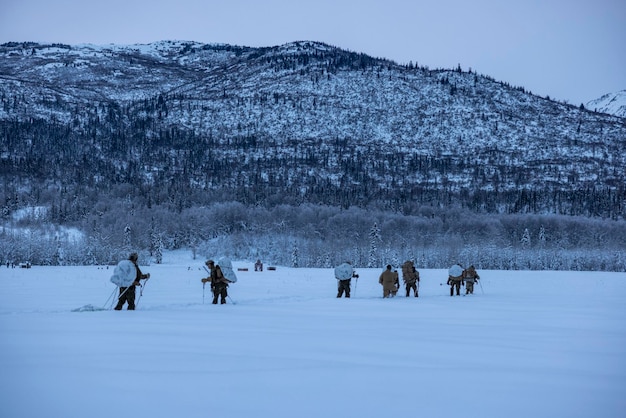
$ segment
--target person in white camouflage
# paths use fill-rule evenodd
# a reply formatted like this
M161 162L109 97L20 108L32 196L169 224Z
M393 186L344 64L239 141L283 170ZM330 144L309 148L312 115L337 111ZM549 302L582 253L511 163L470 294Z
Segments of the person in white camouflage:
M334 269L335 278L337 279L338 283L338 289L337 298L341 298L345 292L345 298L350 298L350 294L351 278L359 278L358 274L356 274L354 269L349 261L346 262L341 264Z
M449 276L447 282L448 285L450 285L450 296L454 296L454 291L456 288L456 296L460 295L460 288L463 283L463 275L464 269L459 265L453 265L449 270Z
M133 278L132 282L119 282L119 293L118 302L114 309L117 310L121 310L126 302L128 305L127 310L135 310L135 303L136 291L135 293L136 286L141 286L140 280L146 280L150 278L150 273L143 274L138 265L138 254L134 252L127 258L132 264L133 274Z

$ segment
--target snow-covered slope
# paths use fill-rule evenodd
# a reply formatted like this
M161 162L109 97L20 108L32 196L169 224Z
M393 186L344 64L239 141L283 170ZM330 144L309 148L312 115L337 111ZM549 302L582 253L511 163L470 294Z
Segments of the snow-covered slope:
M491 77L462 70L407 66L315 42L298 42L264 48L165 41L147 45L111 46L11 43L0 46L0 123L7 134L0 145L8 179L24 174L24 167L37 167L35 181L81 187L76 179L90 179L105 190L122 180L171 194L183 193L186 201L194 190L210 190L249 204L265 203L279 196L290 203L303 201L339 205L375 203L396 209L407 200L441 206L460 201L462 206L487 212L561 213L616 217L615 203L624 199L611 195L625 183L626 127L623 119L540 97Z
M596 111L626 118L626 90L622 90L614 93L609 93L597 99L591 101L586 104L587 108Z

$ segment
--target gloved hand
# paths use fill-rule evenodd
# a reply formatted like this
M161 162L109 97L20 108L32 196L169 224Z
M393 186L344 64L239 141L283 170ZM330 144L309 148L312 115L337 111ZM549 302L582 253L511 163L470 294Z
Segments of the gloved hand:
M139 280L135 280L133 283L134 286L140 286L141 288L141 284Z

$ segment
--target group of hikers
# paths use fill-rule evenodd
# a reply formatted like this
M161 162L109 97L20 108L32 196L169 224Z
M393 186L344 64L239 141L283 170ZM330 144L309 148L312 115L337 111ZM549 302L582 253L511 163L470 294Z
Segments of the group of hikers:
M450 287L450 296L454 296L454 291L456 288L456 295L460 295L460 288L463 284L466 289L466 294L473 294L474 290L474 283L480 278L473 265L464 270L460 265L455 265L449 269L449 274L447 283ZM360 277L356 273L350 262L345 262L336 267L334 271L338 284L338 289L337 298L341 298L345 294L345 298L350 298L351 279ZM398 270L392 270L392 265L387 265L385 270L379 275L379 282L382 286L383 292L383 298L395 297L401 287ZM419 297L419 288L420 276L412 261L406 261L402 266L402 279L404 283L406 293L406 297L410 297L412 289L414 297Z
M480 278L473 265L464 270L460 265L455 265L449 269L449 275L447 283L450 287L450 296L454 296L454 292L456 289L456 296L460 295L460 288L463 284L466 290L465 294L474 294L474 285Z
M119 291L118 302L114 309L121 310L126 303L128 310L135 310L136 304L136 287L143 287L141 280L146 280L150 278L150 273L143 274L138 265L138 253L132 252L127 260L120 261L115 269L111 281L119 287ZM223 259L219 262L223 265L221 266L210 259L205 262L209 276L201 279L203 286L203 290L206 283L210 283L211 291L213 295L212 303L217 304L219 299L221 304L226 304L226 300L228 296L227 288L230 283L236 282L236 277L232 271L232 266L229 259ZM225 275L224 270L228 271L230 274Z
M115 310L121 310L124 304L128 304L127 310L135 310L136 286L142 287L141 280L146 280L150 278L150 273L143 274L138 265L138 253L132 252L128 259L119 262L110 280L119 287L118 301ZM209 283L213 295L212 304L226 304L228 285L237 281L229 259L223 259L218 263L212 260L207 260L205 264L208 277L202 278L203 288L203 302L204 300L204 286ZM447 283L450 287L450 296L460 295L460 287L464 285L466 290L464 294L474 294L474 285L480 278L473 265L465 269L459 265L455 265L450 268ZM335 268L334 273L338 283L337 298L350 298L351 288L351 279L360 277L349 262L345 262ZM407 298L413 293L414 297L419 297L420 274L412 261L407 261L401 265L403 281ZM381 273L378 280L383 290L383 298L395 297L401 288L399 273L388 264L385 270ZM262 271L262 265L258 259L254 271Z

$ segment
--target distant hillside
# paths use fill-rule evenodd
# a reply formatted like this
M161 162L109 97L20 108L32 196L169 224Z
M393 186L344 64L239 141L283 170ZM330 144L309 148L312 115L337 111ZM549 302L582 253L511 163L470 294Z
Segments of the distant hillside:
M610 114L624 118L626 118L626 90L622 90L615 93L609 93L595 100L588 102L586 106L589 109L599 112Z
M565 213L614 217L623 215L626 131L625 120L542 98L489 77L464 71L407 66L314 42L297 42L270 48L253 48L185 42L161 42L148 45L121 46L5 44L0 47L0 119L2 131L2 176L12 189L16 176L28 184L106 190L119 183L132 183L157 203L173 199L185 208L200 203L193 191L211 190L215 198L254 204L317 202L341 206L374 204L409 212L413 204L459 205L483 212Z
M390 259L421 259L443 268L450 261L484 262L483 268L623 269L626 192L626 119L595 108L560 103L474 72L403 65L315 42L296 42L276 47L256 48L188 42L160 42L148 45L110 46L15 43L0 45L0 259L24 259L43 264L98 264L115 262L131 248L157 254L164 248L189 248L204 254L223 253L243 260L269 257L279 264L305 258L308 266L329 266L349 258L362 265L378 266Z
M626 129L624 119L600 114L536 96L483 75L462 71L410 67L313 42L298 42L271 48L252 48L184 42L161 42L148 45L121 46L6 44L0 47L0 110L3 175L8 183L18 173L30 182L46 182L105 190L122 181L140 185L161 202L160 190L177 195L184 207L195 204L188 199L194 189L207 190L250 204L308 201L342 205L378 203L398 210L414 203L456 204L487 212L551 212L615 217L624 208L611 202L624 202Z

